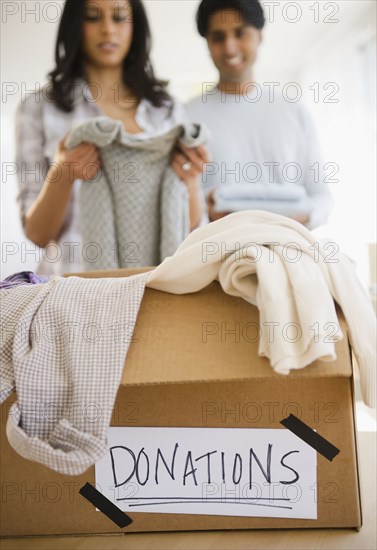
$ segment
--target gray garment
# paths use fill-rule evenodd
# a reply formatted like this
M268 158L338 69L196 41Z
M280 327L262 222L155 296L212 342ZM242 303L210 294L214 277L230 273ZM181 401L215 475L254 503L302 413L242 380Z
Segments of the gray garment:
M44 284L22 285L12 289L1 290L1 370L0 403L16 389L18 401L11 407L7 423L7 435L10 445L23 457L41 463L58 472L69 475L79 475L98 460L106 451L106 436L127 353L143 294L148 272L129 277L90 279L75 277L54 279Z
M83 142L93 142L99 149L103 164L102 168L93 179L82 183L80 194L80 212L84 269L89 270L150 266L157 265L173 254L189 233L190 228L189 213L189 200L186 186L169 166L171 150L179 137L187 147L194 147L204 143L207 137L207 129L199 125L179 125L164 134L148 139L141 139L125 132L122 122L106 117L97 117L74 128L67 137L65 144L67 148L72 148Z
M305 215L309 216L312 210L312 204L309 197L305 196L302 199L294 201L282 200L265 200L231 199L218 198L214 191L215 199L214 211L221 212L237 212L251 210L261 210L285 216L292 217L298 215Z

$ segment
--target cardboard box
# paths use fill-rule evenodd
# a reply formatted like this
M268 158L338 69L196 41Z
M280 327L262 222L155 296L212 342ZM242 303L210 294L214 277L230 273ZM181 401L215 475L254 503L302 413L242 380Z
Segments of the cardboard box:
M267 359L258 357L258 342L245 335L245 328L259 321L258 310L241 299L226 295L216 281L201 291L193 294L177 295L146 289L137 321L136 339L130 346L112 417L112 426L171 427L211 428L261 428L287 430L279 421L292 413L341 450L332 462L317 452L317 519L306 519L174 513L127 513L134 521L122 530L78 493L86 482L95 483L94 466L82 475L71 477L58 474L36 463L23 459L10 448L5 435L5 423L14 395L2 407L1 464L2 500L1 513L1 536L113 533L185 530L298 528L358 528L362 525L356 442L352 360L347 337L336 345L337 361L329 363L317 362L304 369L291 372L289 376L278 375L272 369ZM132 269L81 275L88 277L121 276L133 274ZM346 327L342 313L338 311L342 330L346 335Z

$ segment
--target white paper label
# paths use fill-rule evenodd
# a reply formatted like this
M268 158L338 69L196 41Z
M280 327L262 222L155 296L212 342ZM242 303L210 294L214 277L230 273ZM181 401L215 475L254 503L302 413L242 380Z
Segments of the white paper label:
M95 466L96 488L118 507L126 512L168 513L317 519L317 472L316 451L287 429L211 428L163 428L111 427L108 431L108 452Z

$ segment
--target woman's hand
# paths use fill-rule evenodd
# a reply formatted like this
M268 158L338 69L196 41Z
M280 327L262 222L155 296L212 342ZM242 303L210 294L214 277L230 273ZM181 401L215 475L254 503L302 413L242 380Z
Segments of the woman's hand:
M171 160L171 166L181 180L189 186L203 171L205 163L210 162L209 153L206 147L202 145L194 148L190 148L184 145L182 142L178 141L176 147L173 152Z
M53 162L55 166L55 172L57 168L63 179L63 180L72 183L75 179L88 180L93 178L101 167L101 159L97 147L91 143L82 143L71 149L65 148L64 143L68 134L60 141L56 150Z
M178 141L171 157L171 166L181 181L186 184L189 197L190 225L190 230L195 229L200 222L202 212L201 189L201 182L199 176L203 172L204 164L209 162L209 154L207 148L202 145L194 148L187 147L182 142Z

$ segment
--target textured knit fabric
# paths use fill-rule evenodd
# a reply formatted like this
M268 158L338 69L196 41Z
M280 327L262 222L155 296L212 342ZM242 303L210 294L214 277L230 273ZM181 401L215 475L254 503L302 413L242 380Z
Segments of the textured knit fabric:
M2 281L0 281L0 289L6 289L13 288L20 285L27 284L39 284L43 283L48 282L48 277L42 276L29 271L24 271L26 272L21 272L11 275L7 277Z
M270 183L266 184L256 184L248 185L242 184L226 186L222 186L214 191L214 210L220 212L235 212L247 210L264 210L282 215L291 217L298 215L310 215L312 206L303 187L296 185L282 185Z
M243 89L241 94L226 94L212 86L199 97L189 102L186 107L191 120L206 124L212 135L208 145L212 161L206 165L203 174L203 187L206 193L218 188L242 184L247 186L276 184L281 186L283 192L294 186L302 187L307 194L310 211L308 229L313 229L322 224L326 223L333 205L333 200L325 177L331 174L326 172L313 122L308 112L302 105L302 101L290 102L283 98L278 86L273 96L268 87L256 85L255 90L250 86Z
M232 214L197 230L190 234L173 257L168 258L149 275L147 286L158 290L181 294L198 291L217 279L226 293L243 298L259 308L260 325L263 329L259 345L259 354L268 357L273 368L281 374L288 374L290 369L303 368L316 360L329 361L336 359L334 343L343 337L339 325L334 305L334 299L341 306L348 326L350 341L360 369L363 400L368 406L376 407L376 319L372 304L356 276L351 260L341 252L334 253L334 243L327 241L316 242L311 232L294 220L275 214L259 211L248 211ZM329 337L330 327L336 327L333 336ZM287 327L291 327L294 331L286 333Z
M22 285L15 288L1 291L1 339L0 343L2 376L0 397L3 402L16 388L18 400L11 408L7 423L7 435L11 446L23 457L39 462L61 473L75 475L83 472L106 452L106 436L128 349L143 293L147 273L125 278L86 279L75 277L64 279L57 277L42 285Z
M68 113L61 110L48 98L47 91L51 87L47 84L35 93L27 94L19 104L15 116L15 139L16 151L15 160L17 165L18 203L23 224L26 213L39 196L49 167L53 161L55 152L59 143L73 128L82 123L105 114L98 103L97 98L93 97L86 81L80 78L74 81L72 96L74 109ZM37 272L44 275L61 275L82 270L83 247L81 241L79 199L82 180L76 179L74 183L62 230L57 240L60 254L56 254L56 245L52 247L51 254L41 254ZM135 116L135 121L142 131L136 135L143 138L149 138L166 132L177 125L188 122L186 111L180 102L173 100L171 104L156 107L149 101L145 99L139 103ZM205 212L201 223L207 223ZM55 258L51 262L48 257Z
M176 175L169 165L170 154L178 138L188 147L194 147L204 143L207 138L206 128L195 125L179 125L164 134L147 140L134 137L124 132L122 123L106 117L98 117L77 127L70 132L65 143L69 149L83 142L93 142L99 149L103 164L102 170L91 180L83 182L81 187L80 208L82 243L95 243L94 257L84 256L84 270L96 270L157 265L168 256L172 255L188 234L190 229L188 192L186 186Z

